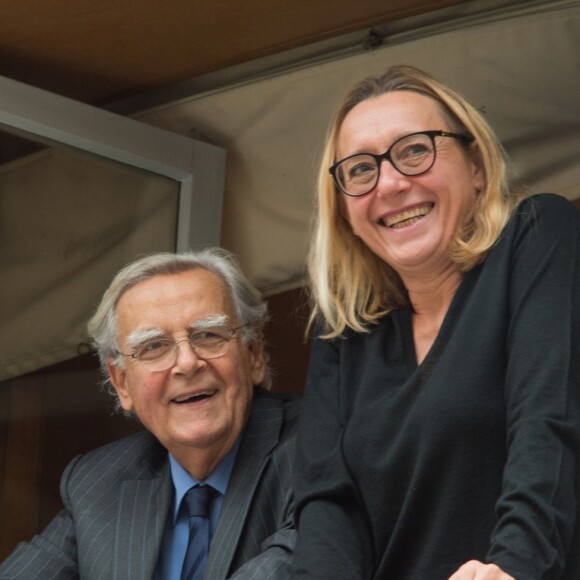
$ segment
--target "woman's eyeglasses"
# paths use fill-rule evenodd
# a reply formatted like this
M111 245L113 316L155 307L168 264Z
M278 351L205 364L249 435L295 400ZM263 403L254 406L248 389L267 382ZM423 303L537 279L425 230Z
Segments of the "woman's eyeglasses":
M466 144L473 142L473 136L466 134L461 134L439 130L432 130L413 133L400 138L392 144L386 152L378 155L367 153L358 154L347 157L334 164L329 170L338 188L345 194L351 196L361 196L371 191L377 184L380 174L380 167L383 159L388 160L398 172L406 176L415 176L425 173L434 165L436 157L435 137L448 137L457 139Z

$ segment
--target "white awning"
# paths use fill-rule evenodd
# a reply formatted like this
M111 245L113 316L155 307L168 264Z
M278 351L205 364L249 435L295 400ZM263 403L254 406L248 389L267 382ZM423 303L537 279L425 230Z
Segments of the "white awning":
M421 67L459 90L488 117L512 158L519 178L533 190L558 192L571 199L580 198L580 0L509 2L472 0L446 10L444 20L423 17L385 37L382 46L374 50L342 51L242 80L150 108L137 118L145 123L218 145L228 150L221 244L238 255L247 274L267 295L302 284L312 213L318 160L330 115L345 90L364 75L382 72L389 65L403 63ZM175 194L163 179L150 181L138 172L127 173L111 163L92 172L91 161L81 162L64 151L51 150L5 165L0 174L0 237L3 249L0 258L0 380L74 356L86 340L84 327L116 269L139 253L173 248L176 219ZM201 197L192 199L192 213L212 201L202 185ZM475 10L489 4L493 10Z
M380 73L392 64L411 64L424 69L462 92L491 122L513 160L519 178L536 191L558 192L570 198L580 198L580 1L480 2L476 0L444 10L444 21L431 14L407 23L405 31L385 37L382 47L371 51L358 50L357 54L328 56L296 65L287 71L267 72L260 77L177 100L139 115L140 119L178 133L200 136L228 149L222 242L225 247L239 254L249 276L269 294L301 283L312 215L317 165L329 118L339 99L352 84L368 74ZM480 10L489 4L494 10Z

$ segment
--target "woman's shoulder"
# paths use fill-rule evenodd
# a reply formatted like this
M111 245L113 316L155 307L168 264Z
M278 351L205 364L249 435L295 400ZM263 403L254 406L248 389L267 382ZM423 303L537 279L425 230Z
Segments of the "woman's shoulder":
M558 237L571 235L576 236L580 227L580 212L571 201L560 195L549 193L541 193L529 196L523 199L516 207L502 237L509 237L509 230L517 237L522 235L526 237L532 232L535 237L545 235Z
M524 198L516 207L513 215L535 220L539 217L550 219L560 219L564 216L571 216L572 220L576 220L580 217L580 213L571 201L561 195L550 193L537 193Z

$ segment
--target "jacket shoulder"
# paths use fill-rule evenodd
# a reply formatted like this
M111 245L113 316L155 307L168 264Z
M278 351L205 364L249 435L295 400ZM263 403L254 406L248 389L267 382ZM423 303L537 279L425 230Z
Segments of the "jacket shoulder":
M256 387L254 395L253 409L263 411L277 411L283 414L283 422L293 424L298 418L302 402L302 398L294 394L281 392L274 392L268 391L260 387Z
M167 452L155 437L146 430L109 443L77 457L70 462L65 471L63 478L71 491L77 487L86 487L88 482L93 486L103 486L119 480L144 476L154 476L161 473L167 463Z

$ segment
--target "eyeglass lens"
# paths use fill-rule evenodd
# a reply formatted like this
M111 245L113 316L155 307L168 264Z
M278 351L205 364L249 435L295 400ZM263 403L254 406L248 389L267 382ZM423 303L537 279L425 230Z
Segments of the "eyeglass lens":
M234 330L225 329L214 329L193 333L188 339L184 339L177 342L171 339L158 339L150 341L141 346L135 354L135 358L145 364L150 371L161 371L173 366L177 359L178 350L181 343L188 343L199 358L206 359L210 359L217 358L225 354L229 340L234 335Z
M393 144L387 152L382 155L360 154L345 159L336 167L335 174L339 187L346 193L350 195L362 195L372 190L378 181L381 161L386 158L401 174L409 176L418 175L427 171L433 165L435 157L435 149L433 139L430 135L422 133L405 136Z

